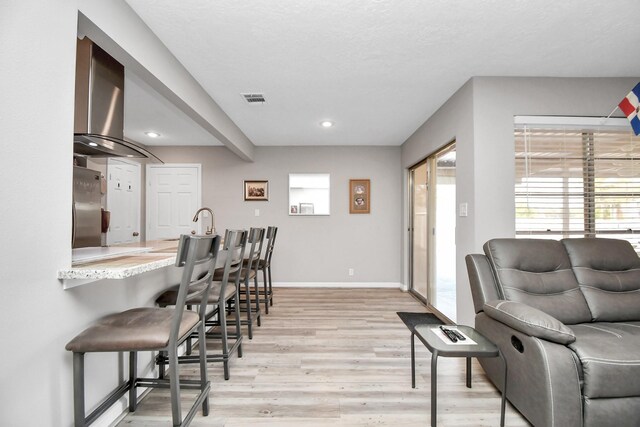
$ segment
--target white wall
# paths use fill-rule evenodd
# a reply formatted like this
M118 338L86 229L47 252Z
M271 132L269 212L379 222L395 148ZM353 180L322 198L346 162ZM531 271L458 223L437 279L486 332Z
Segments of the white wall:
M0 247L0 282L4 293L0 301L0 339L3 344L2 358L3 368L0 372L0 417L2 425L69 425L70 397L70 359L63 348L71 329L76 330L84 324L77 312L84 310L65 293L56 279L57 268L70 265L72 150L75 47L77 10L73 1L39 2L14 0L0 4L0 44L1 68L0 133L2 140L2 155L0 159L0 176L3 182L0 227L3 243Z
M514 187L514 158L513 115L607 116L637 82L639 78L543 78L477 77L470 80L410 137L402 147L402 163L405 168L417 162L454 138L457 142L457 193L458 203L467 202L469 206L469 217L457 217L456 262L458 323L473 325L474 315L464 258L467 253L482 253L482 245L490 238L515 236Z
M202 204L211 207L216 215L216 228L220 232L227 228L275 225L279 227L273 261L273 281L279 283L293 284L328 283L373 284L377 286L401 286L401 189L400 147L256 147L253 163L243 162L223 147L147 147L167 163L201 163L203 174ZM288 216L288 173L329 173L331 181L331 216ZM348 200L349 196L348 183L350 178L371 178L371 214L349 214ZM243 201L243 180L269 180L269 202ZM348 277L348 268L355 268L354 276ZM260 209L260 217L254 216L255 209Z

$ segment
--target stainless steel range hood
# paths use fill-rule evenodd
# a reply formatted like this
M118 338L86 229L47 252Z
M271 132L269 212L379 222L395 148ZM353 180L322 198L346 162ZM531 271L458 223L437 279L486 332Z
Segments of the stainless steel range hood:
M146 158L163 163L157 157L142 147L132 142L124 140L123 130L124 126L124 66L113 58L101 48L86 37L77 41L75 108L74 135L74 154L95 157L123 157Z

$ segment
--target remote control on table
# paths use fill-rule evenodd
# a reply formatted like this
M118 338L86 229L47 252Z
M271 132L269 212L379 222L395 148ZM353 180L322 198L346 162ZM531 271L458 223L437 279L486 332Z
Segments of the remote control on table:
M459 340L458 339L454 333L450 330L444 327L445 326L440 326L440 328L445 335L454 343L455 343Z
M467 339L457 330L453 329L449 330L459 339L457 340L463 341Z

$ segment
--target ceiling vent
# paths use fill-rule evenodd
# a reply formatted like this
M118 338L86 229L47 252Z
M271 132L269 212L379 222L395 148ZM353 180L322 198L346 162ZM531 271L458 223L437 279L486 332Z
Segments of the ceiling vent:
M266 100L263 94L257 93L241 93L242 97L250 104L255 104L253 105L262 104L266 102Z

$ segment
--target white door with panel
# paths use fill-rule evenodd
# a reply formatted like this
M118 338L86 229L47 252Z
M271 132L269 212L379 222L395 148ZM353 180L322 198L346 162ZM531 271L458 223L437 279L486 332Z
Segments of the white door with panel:
M193 230L199 233L201 221L193 223L192 219L201 204L201 164L163 164L161 165L147 165L146 230L147 240L168 239L178 238L182 234L189 234Z
M107 162L107 192L106 207L110 214L110 222L106 237L108 246L119 244L140 242L140 217L141 195L140 187L141 177L141 169L139 163L113 158L109 158Z

